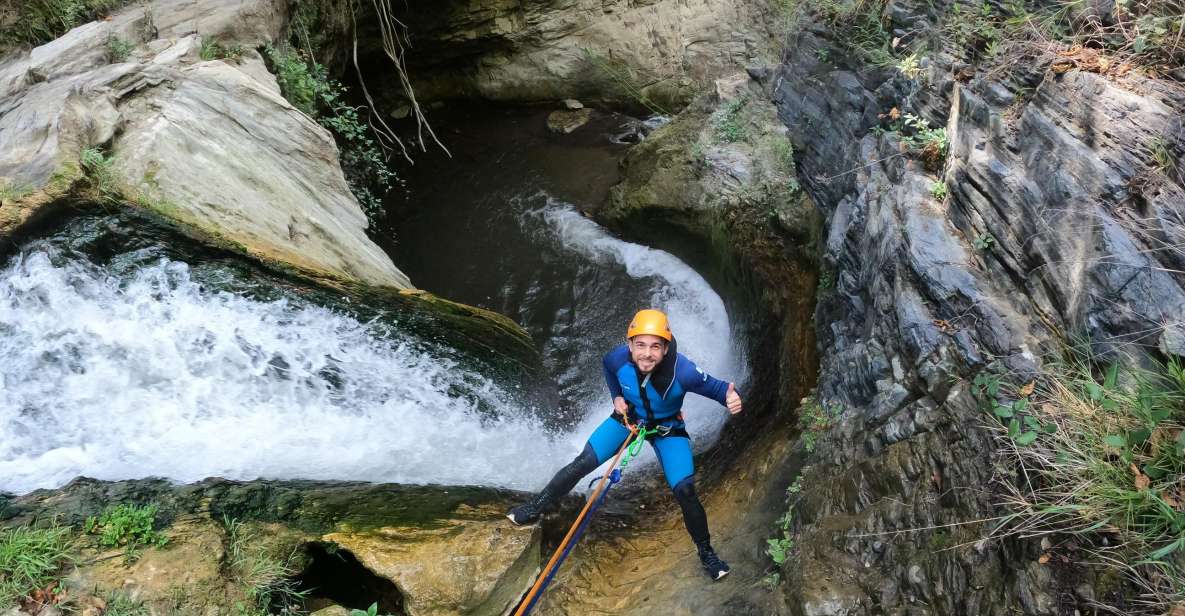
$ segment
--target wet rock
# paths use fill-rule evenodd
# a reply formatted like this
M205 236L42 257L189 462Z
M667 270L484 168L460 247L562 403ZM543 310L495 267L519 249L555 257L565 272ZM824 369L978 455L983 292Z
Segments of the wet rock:
M571 110L576 110L583 109L584 105L579 101L575 99L565 99L561 101L561 105L564 109Z
M28 186L30 194L0 217L0 237L8 237L36 215L36 210L64 195L85 172L79 156L85 148L101 148L110 158L110 172L104 190L241 252L322 278L410 288L411 283L366 235L367 221L340 169L333 136L281 98L278 87L257 52L247 52L239 63L202 62L198 56L200 44L192 29L202 27L201 36L253 48L278 40L285 9L271 0L246 2L163 0L152 5L155 39L143 41L145 9L130 6L107 19L77 27L58 39L27 52L12 54L0 66L5 103L0 112L0 178L8 185ZM143 43L127 62L107 64L105 43L112 35Z
M441 616L460 613L482 616L495 616L505 613L531 584L538 569L541 533L538 526L518 527L506 523L502 509L486 511L486 521L457 521L428 529L392 527L383 527L364 533L343 532L324 535L323 540L332 542L353 554L369 570L395 583L405 595L405 609L412 616Z
M351 611L346 608L339 606L331 606L313 612L310 616L350 616Z
M394 119L399 120L409 118L413 109L408 105L401 105L396 107L390 112L390 116Z
M463 487L432 487L336 482L236 482L214 479L179 487L162 480L112 482L78 479L59 490L40 490L15 499L16 516L2 525L13 526L51 517L79 529L77 566L66 580L66 587L100 595L115 591L165 613L219 613L239 603L250 606L253 585L286 581L297 585L317 567L340 567L352 558L388 586L387 594L368 600L398 606L410 616L438 614L502 614L526 590L539 566L541 526L517 527L507 523L503 513L519 496L506 491ZM122 502L158 504L157 527L169 540L163 548L142 548L134 562L122 558L124 549L101 547L97 535L81 533L82 521ZM333 574L320 577L310 592L321 600L336 591ZM375 592L363 584L360 573L344 570L336 575L349 578L345 592ZM334 555L322 560L326 546L332 546Z
M572 110L564 110L554 111L548 115L546 122L548 130L554 133L563 134L569 134L576 130L588 122L591 117L591 109L581 109Z
M1141 78L1120 83L1099 74L1075 70L1054 78L1039 67L1006 75L982 70L952 49L928 53L917 80L893 71L871 70L848 57L830 29L807 24L775 75L766 78L795 148L799 180L825 216L823 265L831 271L835 289L821 294L815 316L820 351L819 400L843 409L843 420L818 441L802 483L814 486L796 507L799 545L830 545L837 536L872 535L851 541L853 553L876 552L871 541L889 540L868 567L852 568L845 590L890 613L908 613L921 604L929 614L1057 613L1058 581L1010 542L978 542L988 530L966 522L1000 514L984 487L992 484L994 441L981 427L983 415L965 383L984 367L1030 376L1057 350L1060 336L1085 335L1102 357L1121 349L1180 348L1180 306L1185 305L1184 255L1164 247L1180 243L1185 225L1185 186L1153 170L1144 148L1159 133L1181 143L1185 97L1179 89ZM884 118L895 107L945 129L951 145L945 165L929 164L906 146ZM783 574L791 606L814 605L818 598L810 581L842 557L822 548L806 550ZM942 21L942 9L909 0L892 0L883 13L891 30L916 33ZM942 202L928 193L939 182L951 192ZM833 66L821 66L818 56L829 56ZM837 483L834 469L846 469Z
M424 100L453 97L460 92L491 100L540 102L564 99L601 100L640 107L639 94L661 107L675 108L689 102L696 92L696 85L736 70L737 63L772 55L774 27L767 21L768 8L741 0L650 1L608 0L591 5L568 2L513 3L502 0L481 0L466 3L448 2L433 11L412 11L398 15L415 35L416 53L407 57L417 96Z

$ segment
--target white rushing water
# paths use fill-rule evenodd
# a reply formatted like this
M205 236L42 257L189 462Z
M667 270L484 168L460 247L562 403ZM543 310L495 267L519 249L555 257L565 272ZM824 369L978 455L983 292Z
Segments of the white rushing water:
M527 214L542 217L558 244L588 260L597 268L620 268L631 278L649 278L655 280L648 302L634 306L629 310L651 307L664 311L668 316L679 345L679 352L693 360L699 368L723 380L739 380L747 371L743 358L732 338L729 319L722 300L699 274L671 254L617 239L567 205L550 200L547 206ZM685 399L684 414L688 429L698 451L715 441L724 425L728 414L717 402L689 393ZM591 410L577 433L588 434L604 418L607 393L591 396L586 404ZM619 323L618 328L624 331L625 323ZM599 385L600 391L606 391L604 385Z
M537 422L509 392L430 353L410 338L393 337L341 313L284 300L267 302L205 289L194 280L187 264L163 259L124 277L80 260L55 265L45 245L14 257L0 275L0 492L59 486L79 474L109 480L161 475L184 483L206 477L347 479L417 483L471 484L536 489L579 451L590 430L606 416L607 395L589 400L586 420L558 437L544 437ZM562 247L606 267L623 268L630 277L655 277L654 304L670 312L683 352L723 378L745 374L731 346L727 316L720 300L697 274L669 254L618 241L567 207L552 206L539 213ZM686 412L693 433L706 443L717 435L726 414L718 404L690 395ZM478 417L478 402L500 411L500 418ZM463 383L473 397L449 397L450 386ZM601 379L598 360L589 377Z

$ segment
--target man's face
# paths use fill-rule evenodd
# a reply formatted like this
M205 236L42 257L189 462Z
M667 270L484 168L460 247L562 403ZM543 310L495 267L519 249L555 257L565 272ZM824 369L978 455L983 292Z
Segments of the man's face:
M668 349L667 341L655 335L642 334L631 338L628 342L632 360L644 375L650 373L664 357Z

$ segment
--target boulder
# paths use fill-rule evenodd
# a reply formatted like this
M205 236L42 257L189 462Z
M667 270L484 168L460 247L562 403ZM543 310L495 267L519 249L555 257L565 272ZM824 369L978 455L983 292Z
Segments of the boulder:
M588 122L591 117L591 109L578 109L576 110L560 110L554 111L548 115L546 123L549 131L560 134L569 134L576 130Z
M658 0L643 2L619 0L564 2L508 2L504 0L480 0L473 2L442 1L433 11L412 10L398 15L415 35L415 51L406 57L418 98L425 100L456 97L457 93L500 101L602 100L646 108L639 98L669 109L690 102L700 84L756 59L775 61L779 52L766 5L738 0Z
M531 584L540 565L541 526L516 527L505 520L504 512L522 496L505 490L465 487L407 486L350 482L237 482L215 479L179 486L160 480L104 482L80 478L57 490L40 490L11 500L11 517L0 523L4 528L49 518L76 528L78 554L64 583L81 607L88 599L118 592L157 613L222 614L237 604L251 606L258 588L296 588L311 583L311 599L323 604L342 593L379 602L385 612L399 609L410 616L449 614L497 615L505 613ZM83 521L121 503L158 504L157 529L169 539L165 547L141 547L135 560L124 558L125 549L102 547L98 535L83 532ZM346 614L339 606L324 614Z
M0 237L11 237L67 194L86 172L80 154L90 147L109 157L101 191L147 209L221 245L318 279L407 288L412 284L365 234L367 222L340 169L338 151L330 133L281 98L276 82L257 53L248 51L239 62L200 61L198 35L252 48L277 41L286 9L272 0L160 0L150 5L125 8L109 19L79 26L56 40L26 52L11 53L0 62L0 84L5 102L0 108L0 184L7 194L0 209ZM137 43L127 61L109 64L105 44L112 35Z

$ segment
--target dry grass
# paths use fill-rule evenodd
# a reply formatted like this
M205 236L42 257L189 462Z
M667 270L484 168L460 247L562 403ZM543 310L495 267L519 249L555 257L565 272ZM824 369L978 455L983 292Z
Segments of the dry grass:
M987 386L980 389L997 415L1007 415L997 432L1013 472L1003 482L1007 515L995 529L995 536L1072 538L1091 561L1123 572L1139 589L1139 600L1148 613L1164 613L1185 598L1185 366L1175 360L1153 369L1121 368L1114 364L1098 375L1087 360L1077 360L1052 368L1035 383L991 396ZM1030 426L1037 436L1024 438Z

